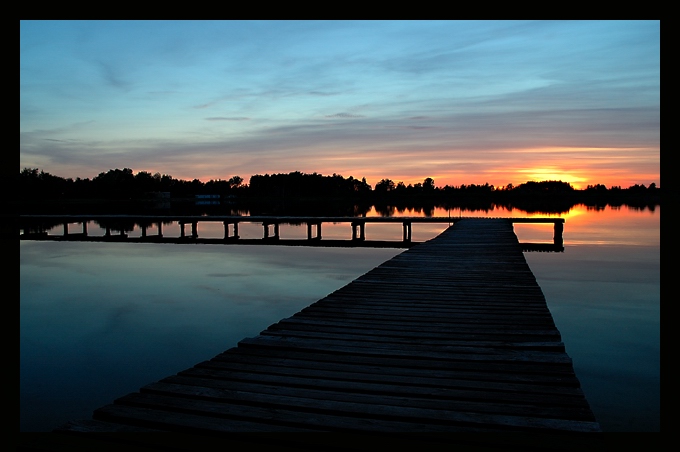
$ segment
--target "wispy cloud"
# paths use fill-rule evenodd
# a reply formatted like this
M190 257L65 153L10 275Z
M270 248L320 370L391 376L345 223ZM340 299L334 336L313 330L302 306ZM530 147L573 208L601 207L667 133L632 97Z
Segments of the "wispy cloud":
M108 85L122 90L127 91L131 88L131 82L122 77L121 71L111 64L103 61L99 61L98 63L102 76Z
M246 121L251 119L247 117L209 117L204 119L211 121Z
M346 113L338 113L330 115L325 115L326 118L335 119L350 119L363 118L366 116L356 114Z

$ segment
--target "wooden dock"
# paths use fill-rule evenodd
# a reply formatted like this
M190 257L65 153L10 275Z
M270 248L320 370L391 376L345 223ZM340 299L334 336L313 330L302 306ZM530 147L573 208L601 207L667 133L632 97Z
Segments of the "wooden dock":
M532 433L597 432L601 430L583 393L542 292L526 262L510 221L499 219L472 219L458 222L438 236L401 253L324 298L210 360L146 386L94 411L92 419L73 421L56 430L63 435L84 432L168 431L210 435L234 432L298 432L399 433L420 434L460 432Z
M413 224L452 224L471 217L301 217L279 216L184 216L134 215L20 215L19 220L19 240L44 240L130 243L260 245L270 245L344 247L408 248L422 243L411 240ZM521 243L523 251L564 252L563 233L564 219L551 217L508 217L503 219L512 223L553 224L553 243ZM401 238L369 240L366 231L367 225L401 223L403 230ZM347 224L351 226L351 239L322 239L321 226L325 224ZM198 237L198 223L223 223L224 237ZM249 223L262 225L262 238L244 238L239 235L239 225ZM307 238L283 238L280 230L282 225L301 227L305 223L307 230ZM165 234L163 225L175 223L179 226L179 235ZM90 222L106 231L102 234L92 234L87 230ZM141 231L141 236L128 236L136 227ZM61 225L62 233L47 232ZM149 228L154 229L153 233L149 233ZM77 229L73 231L74 224Z

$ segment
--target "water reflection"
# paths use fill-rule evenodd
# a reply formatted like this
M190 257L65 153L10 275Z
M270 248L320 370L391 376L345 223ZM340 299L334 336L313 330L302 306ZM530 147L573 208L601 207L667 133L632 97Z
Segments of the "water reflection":
M90 418L92 410L153 381L175 373L211 357L319 299L401 251L397 249L198 246L147 244L21 241L20 250L20 430L48 430L73 418ZM660 367L660 258L659 207L655 211L626 208L594 210L579 205L565 214L565 253L528 253L524 255L542 288L595 415L605 431L659 431ZM553 235L551 225L515 224L515 230L521 241L550 243ZM401 224L371 224L368 235L401 238ZM428 240L448 225L419 224L413 231L414 240ZM323 236L348 239L352 231L347 224L324 225ZM225 233L220 223L199 223L199 235L220 237ZM262 224L242 225L239 235L261 237ZM526 216L516 210L500 209L475 216ZM281 234L306 238L306 228L282 227ZM101 225L87 224L89 234L105 233ZM163 224L163 231L180 234L178 224ZM416 216L414 211L403 210L403 216ZM435 216L447 216L447 212L433 210ZM127 234L141 234L135 226Z
M255 335L273 323L291 315L395 255L399 250L365 249L334 249L279 247L274 253L270 247L179 246L173 245L25 241L20 244L20 283L21 431L48 430L73 418L89 418L94 409L145 384L175 373L230 348L243 338Z
M660 292L658 247L636 245L588 245L567 246L564 253L559 256L541 253L526 254L526 258L541 287L570 356L587 398L604 431L660 431ZM555 257L559 257L560 262L550 262Z

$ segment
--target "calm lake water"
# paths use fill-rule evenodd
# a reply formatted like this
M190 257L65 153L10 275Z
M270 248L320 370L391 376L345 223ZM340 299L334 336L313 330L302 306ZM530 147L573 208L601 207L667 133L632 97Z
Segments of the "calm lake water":
M400 249L286 247L282 246L143 244L20 241L20 431L48 431L72 419L90 418L93 410L143 386L207 360L334 291L398 253ZM611 209L590 210L578 205L565 215L564 253L525 252L525 256L544 293L588 401L604 431L660 431L660 210ZM521 242L552 242L552 225L518 225L514 228ZM368 224L366 230L367 239L400 240L402 233L401 224ZM435 211L434 216L531 216L524 212L499 209L488 212ZM445 229L447 225L413 224L413 241L427 240ZM323 225L323 238L351 238L349 224ZM199 237L224 237L221 223L199 223ZM281 226L281 238L306 238L306 227ZM239 235L245 238L262 238L262 225L240 225ZM179 225L163 226L164 236L179 235ZM104 234L93 224L87 226L89 235ZM418 216L418 212L406 210L395 215Z

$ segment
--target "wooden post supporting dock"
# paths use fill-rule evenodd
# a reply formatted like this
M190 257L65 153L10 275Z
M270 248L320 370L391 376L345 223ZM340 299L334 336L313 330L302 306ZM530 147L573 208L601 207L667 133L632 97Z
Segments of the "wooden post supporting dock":
M308 221L307 224L307 239L310 240L321 240L321 222L314 222ZM316 235L314 236L312 235L312 231L314 225L316 228Z
M238 229L238 222L236 221L232 222L226 221L223 222L225 234L224 237L225 240L232 239L237 239L239 238ZM233 235L229 236L229 225L233 223Z
M410 248L291 317L282 320L210 360L153 383L96 410L92 419L71 421L56 431L71 434L89 431L170 431L216 435L232 432L408 432L409 438L436 432L513 432L536 433L597 432L601 430L586 400L542 292L526 262L510 221L501 219L467 219L454 224L436 238ZM88 441L113 441L113 435ZM494 435L481 435L483 441Z
M191 234L191 238L194 239L198 238L197 227L197 221L192 221L191 224L192 230ZM186 237L185 232L185 223L183 222L179 222L180 230L180 238L184 238Z
M406 242L410 242L411 240L412 235L411 228L411 222L404 222L403 225L403 241Z
M361 241L365 240L365 221L356 221L352 223L352 240L361 240ZM359 236L357 236L357 227L359 227L360 231Z
M263 239L265 240L270 239L277 240L280 238L279 231L279 223L277 222L272 223L268 222L263 222ZM273 224L273 236L270 237L269 232L269 226Z
M562 246L563 244L563 230L564 226L563 222L559 222L557 220L554 224L554 234L553 241L555 246Z

